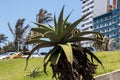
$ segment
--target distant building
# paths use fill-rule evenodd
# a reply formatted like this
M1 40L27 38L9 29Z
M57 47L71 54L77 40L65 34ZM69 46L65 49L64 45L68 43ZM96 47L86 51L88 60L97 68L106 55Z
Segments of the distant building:
M93 18L102 14L106 13L108 10L110 10L109 0L81 0L82 2L82 16L88 13L90 13L84 20L83 22L82 20L82 24L81 29L83 31L93 31L93 26L92 28L93 24ZM83 42L83 46L89 46L91 42L90 42L86 41L88 42ZM87 37L92 37L92 35L87 35ZM107 8L109 7L109 9Z
M113 0L113 3L112 10L109 11L108 9L108 13L103 14L99 16L93 18L93 31L102 33L102 35L103 33L105 37L110 38L115 38L119 40L120 38L120 0Z
M82 31L91 31L92 29L92 27L91 27L93 23L93 17L98 16L107 12L107 0L81 0L82 2L82 16L88 13L90 13L84 20L83 22L82 20L82 28L81 26ZM102 5L101 6L101 4L102 4Z

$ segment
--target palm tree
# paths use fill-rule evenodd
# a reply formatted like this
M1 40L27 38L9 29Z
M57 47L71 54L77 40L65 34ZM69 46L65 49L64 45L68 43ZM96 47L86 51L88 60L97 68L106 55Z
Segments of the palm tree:
M41 23L45 24L51 21L53 21L53 18L51 16L52 14L47 12L47 10L41 9L40 9L38 14L36 16L36 21L37 23Z
M3 43L8 40L6 39L8 38L7 36L6 38L4 34L0 34L0 53L1 51L1 43Z
M38 14L36 16L36 22L38 23L45 24L49 22L53 21L53 20L52 16L51 18L52 14L47 12L47 11L48 10L40 9ZM40 35L40 33L39 32L35 32L32 30L31 30L28 36L28 39L30 39L34 36L36 35Z
M57 22L55 14L54 16L54 26L37 23L34 23L38 26L31 29L33 30L33 31L41 33L43 35L38 35L33 38L26 43L29 44L37 44L31 51L28 57L27 56L26 68L28 64L28 60L35 50L46 47L53 47L48 53L45 57L44 60L44 71L47 75L46 68L49 62L52 68L53 74L53 78L56 78L56 80L93 80L93 75L95 72L96 66L98 66L93 63L93 59L94 59L99 63L102 65L101 61L91 52L87 49L78 44L74 44L74 42L84 41L89 40L101 42L101 40L99 40L91 38L83 37L84 35L91 34L99 34L101 33L93 32L81 32L73 35L73 31L76 27L87 15L85 15L81 18L71 24L66 26L68 18L69 18L70 14L64 19L63 18L64 6L61 11ZM91 57L91 59L88 58L88 55L92 56Z
M25 39L24 39L26 31L29 27L29 25L26 25L24 28L23 26L25 19L18 19L16 25L15 26L15 30L11 29L13 28L11 27L9 22L8 21L8 26L14 38L14 44L17 52L18 51L20 50L20 47L23 43Z
M47 10L41 9L40 9L38 14L36 16L36 22L38 23L47 24L49 22L53 21L53 20L52 16L51 18L52 14L47 12ZM34 32L32 29L28 35L27 39L31 39L34 35L35 36L42 34L38 32ZM35 45L39 45L37 44L33 44L33 46ZM38 51L39 53L39 48Z

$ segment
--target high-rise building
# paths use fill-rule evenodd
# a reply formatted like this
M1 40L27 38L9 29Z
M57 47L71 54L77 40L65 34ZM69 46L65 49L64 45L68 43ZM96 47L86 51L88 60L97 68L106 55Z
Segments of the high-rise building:
M107 13L101 15L93 18L93 31L102 33L105 37L110 38L114 38L118 41L120 38L120 0L113 0L112 10Z
M83 31L92 31L93 29L92 25L93 27L93 18L102 14L106 13L108 8L107 6L108 6L110 2L108 1L110 0L81 0L82 2L82 16L88 13L91 13L83 20L81 26L82 24L81 29ZM81 45L85 46L89 46L90 44L88 41L87 42L83 42L83 44ZM93 35L88 35L85 37L90 37Z
M92 29L92 27L91 27L93 23L93 17L98 16L107 12L107 0L81 0L82 2L82 15L86 15L84 14L90 13L84 20L82 23L82 28L81 26L82 31L91 31Z

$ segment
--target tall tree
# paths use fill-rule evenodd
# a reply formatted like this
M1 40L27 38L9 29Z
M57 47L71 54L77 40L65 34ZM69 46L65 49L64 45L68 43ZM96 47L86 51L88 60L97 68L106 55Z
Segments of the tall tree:
M8 24L9 30L10 30L14 38L14 44L17 52L18 51L19 51L21 47L19 46L23 46L22 45L25 40L24 36L25 38L25 34L27 30L29 27L29 25L26 25L24 28L23 26L25 19L18 19L15 26L15 29L13 31L12 26L11 28L9 21Z

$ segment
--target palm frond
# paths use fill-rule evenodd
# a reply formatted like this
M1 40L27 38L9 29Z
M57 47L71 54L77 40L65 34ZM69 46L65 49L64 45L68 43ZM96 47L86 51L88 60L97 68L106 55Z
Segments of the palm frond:
M39 27L44 29L53 31L53 28L50 27L44 24L33 22L35 24Z
M10 31L15 38L15 34L11 27L9 22L8 21L8 26Z

